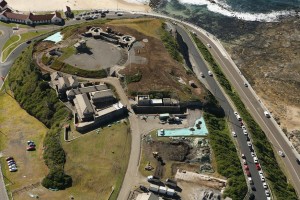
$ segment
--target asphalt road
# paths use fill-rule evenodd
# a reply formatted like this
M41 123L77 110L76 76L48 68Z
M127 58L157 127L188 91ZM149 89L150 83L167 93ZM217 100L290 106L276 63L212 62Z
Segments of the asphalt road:
M232 129L236 132L238 136L237 138L237 142L240 149L241 153L245 154L247 162L249 167L256 191L252 191L260 200L267 199L265 193L265 189L264 189L257 170L256 168L248 146L247 145L247 141L244 135L239 122L237 119L231 106L227 99L225 97L220 87L213 76L212 77L207 74L209 70L202 58L199 54L198 51L193 42L190 38L188 34L184 29L179 26L176 26L177 31L182 37L184 41L188 47L189 54L193 57L194 63L205 76L206 77L200 79L209 89L218 100L220 104L224 110L231 124Z
M285 166L287 174L287 178L291 181L299 197L300 194L300 175L300 165L296 161L296 157L300 155L295 151L295 150L273 118L266 118L263 112L267 109L261 102L250 85L245 88L244 83L248 81L245 78L236 67L227 52L224 52L216 42L215 38L211 35L195 29L193 29L200 37L203 42L211 45L210 51L219 64L222 66L223 71L241 98L247 108L256 121L260 126L277 152L280 150L284 152L286 156L282 160Z

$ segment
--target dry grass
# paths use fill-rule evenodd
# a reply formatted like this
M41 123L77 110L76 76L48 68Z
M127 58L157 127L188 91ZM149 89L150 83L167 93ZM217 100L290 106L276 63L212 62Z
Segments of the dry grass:
M112 188L115 187L115 191L113 194L112 199L116 199L119 190L127 167L129 157L131 142L131 137L128 131L128 126L124 123L118 123L100 130L99 135L94 131L87 133L81 137L71 142L67 143L63 141L63 147L67 155L67 161L65 167L65 172L73 177L73 185L72 187L62 191L53 192L41 187L37 190L30 191L31 193L38 194L41 199L67 199L72 195L76 199L85 199L90 200L94 199L107 200Z
M43 124L23 110L11 96L2 93L0 96L0 121L1 137L5 139L5 145L1 144L1 149L5 157L10 156L14 157L18 167L18 171L14 173L10 173L3 157L1 160L3 172L6 178L5 180L8 185L9 183L8 189L11 191L39 182L47 173L47 168L42 157L43 150L42 143L47 130L47 129ZM31 152L26 152L27 140L33 140L37 146L37 151Z
M160 39L159 30L161 26L162 21L160 19L148 18L144 18L140 19L129 19L117 20L113 20L107 23L108 24L118 26L125 26L136 30L148 36L154 37L155 38Z

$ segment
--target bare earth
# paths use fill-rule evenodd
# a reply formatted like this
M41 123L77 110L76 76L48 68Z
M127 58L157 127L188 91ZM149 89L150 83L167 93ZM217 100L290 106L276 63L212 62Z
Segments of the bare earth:
M83 0L53 0L49 1L45 0L7 0L8 5L14 9L21 11L29 11L33 12L38 11L45 11L64 10L62 9L66 7L64 6L68 6L73 10L88 10L97 8L98 9L119 9L131 11L149 11L150 9L148 5L145 5L141 3L137 4L131 3L129 3L123 0L87 0L89 1Z

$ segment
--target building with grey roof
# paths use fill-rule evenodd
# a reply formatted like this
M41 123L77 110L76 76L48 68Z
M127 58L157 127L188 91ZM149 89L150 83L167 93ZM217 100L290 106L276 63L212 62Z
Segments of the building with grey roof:
M106 102L113 102L115 99L115 97L113 93L110 89L106 89L108 90L103 90L95 92L91 92L90 94L92 102L95 104Z
M74 103L76 110L78 118L79 116L80 121L85 121L92 120L94 119L94 115L95 111L86 93L82 94L79 94L75 96Z

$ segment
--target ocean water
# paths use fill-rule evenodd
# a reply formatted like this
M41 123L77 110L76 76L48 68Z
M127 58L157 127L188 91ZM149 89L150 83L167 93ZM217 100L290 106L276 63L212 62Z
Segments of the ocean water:
M300 0L164 0L172 4L181 4L190 7L195 7L199 6L206 9L211 12L220 14L224 16L237 18L242 20L249 21L257 21L270 22L279 21L281 18L289 16L300 16ZM145 4L151 0L125 0L132 3Z

